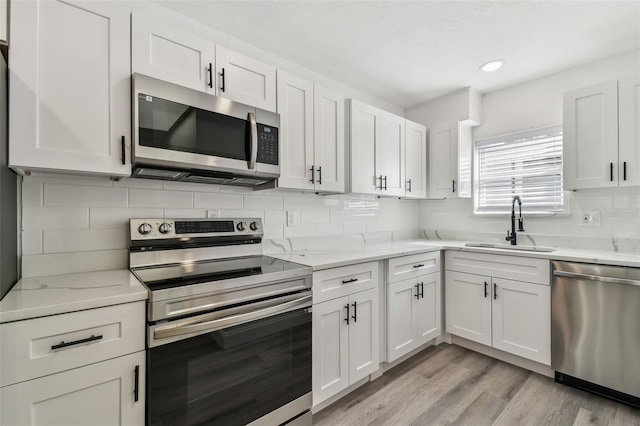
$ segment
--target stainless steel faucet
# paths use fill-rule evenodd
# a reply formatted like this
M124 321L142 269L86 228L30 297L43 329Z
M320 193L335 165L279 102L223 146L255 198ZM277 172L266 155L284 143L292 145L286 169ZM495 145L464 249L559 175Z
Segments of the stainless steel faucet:
M521 208L522 204L521 200L519 196L514 196L512 201L511 222L511 233L509 233L509 229L507 232L506 241L510 241L510 245L517 245L517 239L515 225L516 218L515 213L515 203L517 200L519 208L518 231L520 232L524 232L523 223L522 212Z

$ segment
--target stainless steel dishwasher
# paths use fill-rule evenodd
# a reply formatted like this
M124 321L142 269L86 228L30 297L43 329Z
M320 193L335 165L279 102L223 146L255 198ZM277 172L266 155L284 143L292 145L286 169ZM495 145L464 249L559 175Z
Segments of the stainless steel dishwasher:
M552 315L552 368L555 372L556 381L618 400L640 408L640 268L621 267L553 261L553 277L551 293Z

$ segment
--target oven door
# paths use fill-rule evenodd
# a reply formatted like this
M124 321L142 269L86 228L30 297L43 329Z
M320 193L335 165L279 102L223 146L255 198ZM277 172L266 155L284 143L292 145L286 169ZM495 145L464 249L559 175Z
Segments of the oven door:
M211 319L202 314L200 319L177 320L181 325L173 327L171 322L150 327L149 333L155 336L155 346L148 349L147 378L147 413L148 425L200 425L204 424L243 425L258 420L270 419L265 423L279 424L311 409L311 295L301 297L298 293L295 299L256 309L251 312L225 314L217 312L217 318ZM215 330L203 331L207 323ZM225 328L215 329L224 324Z

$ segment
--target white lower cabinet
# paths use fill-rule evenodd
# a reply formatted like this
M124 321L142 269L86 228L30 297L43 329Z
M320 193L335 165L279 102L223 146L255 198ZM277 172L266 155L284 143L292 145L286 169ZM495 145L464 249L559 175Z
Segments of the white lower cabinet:
M135 302L0 324L0 363L2 374L0 382L0 425L142 425L145 421L145 301Z
M95 424L106 425L143 425L145 420L145 351L135 353L79 368L0 388L0 425L50 425L83 426Z
M489 270L492 266L496 268L492 273L485 275L450 270L446 270L446 331L451 334L535 361L550 366L550 290L548 274L545 283L537 283L514 280L510 275L530 272L532 276L543 277L544 271L548 271L548 260L523 258L514 256L487 255L476 253L446 252L447 267L457 264L459 269L473 270L480 268ZM500 269L501 264L508 265L511 270ZM468 268L462 267L465 258ZM519 263L522 271L518 271Z
M374 288L365 291L323 302L313 306L313 405L315 406L360 380L375 372L379 367L378 289Z

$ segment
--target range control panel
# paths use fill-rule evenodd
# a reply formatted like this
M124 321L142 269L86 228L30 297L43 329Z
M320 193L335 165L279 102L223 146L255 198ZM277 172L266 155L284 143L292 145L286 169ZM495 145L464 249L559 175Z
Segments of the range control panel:
M249 236L261 238L263 234L263 228L261 218L219 219L157 219L130 219L130 238L132 241L165 239L175 238L210 237Z

